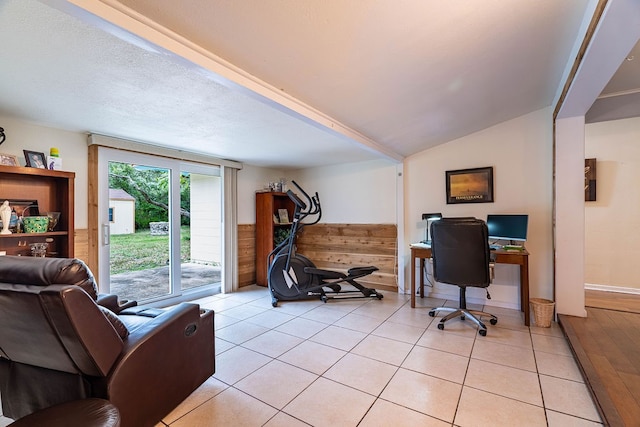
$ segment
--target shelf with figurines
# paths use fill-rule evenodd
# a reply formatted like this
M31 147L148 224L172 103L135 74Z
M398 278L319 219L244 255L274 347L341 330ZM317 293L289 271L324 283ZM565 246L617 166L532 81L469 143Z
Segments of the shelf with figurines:
M52 253L62 257L74 257L74 179L76 173L25 167L0 166L0 252L9 255L28 255L30 246L36 247L40 244L47 244L49 249L48 256Z

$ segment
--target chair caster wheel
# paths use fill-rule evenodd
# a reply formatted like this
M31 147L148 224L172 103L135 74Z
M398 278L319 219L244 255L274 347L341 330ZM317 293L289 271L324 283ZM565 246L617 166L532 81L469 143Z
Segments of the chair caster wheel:
M437 326L438 329L440 330L444 330L444 325L443 323L439 323Z
M277 300L273 300L272 303L272 307L276 308L278 303L278 301Z
M481 329L480 328L479 333L481 336L486 336L487 332L486 329Z
M380 300L385 296L381 294L377 294L376 296L378 300Z
M490 324L492 325L496 325L498 321L497 319L491 318L490 320Z
M328 297L323 295L322 297L321 295L321 300L323 303L327 303L328 299Z
M429 316L431 317L435 317L435 312L436 311L432 310L428 312Z

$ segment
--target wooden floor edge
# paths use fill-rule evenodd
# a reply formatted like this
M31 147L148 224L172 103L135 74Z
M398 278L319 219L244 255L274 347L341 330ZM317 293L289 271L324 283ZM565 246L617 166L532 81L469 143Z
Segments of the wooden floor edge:
M622 426L624 424L607 391L584 349L576 332L572 324L572 320L578 320L583 319L566 315L558 314L558 322L569 344L571 350L577 363L587 387L590 393L601 418L605 426Z

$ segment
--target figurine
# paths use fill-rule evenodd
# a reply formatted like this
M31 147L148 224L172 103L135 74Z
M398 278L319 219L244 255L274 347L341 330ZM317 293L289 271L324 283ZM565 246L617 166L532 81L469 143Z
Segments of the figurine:
M0 208L0 219L2 222L2 231L0 231L0 234L11 234L9 228L11 216L11 208L9 205L9 201L6 199Z

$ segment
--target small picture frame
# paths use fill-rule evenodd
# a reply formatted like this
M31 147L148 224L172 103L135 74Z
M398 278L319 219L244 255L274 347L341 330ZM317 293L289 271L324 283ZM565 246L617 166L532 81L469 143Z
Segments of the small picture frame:
M278 209L279 220L280 224L288 224L289 222L288 212L287 209Z
M0 165L5 166L19 166L19 164L17 156L13 155L0 153Z
M35 168L46 169L47 167L46 157L45 157L44 153L26 150L23 150L24 153L26 166Z
M450 171L446 171L446 190L447 204L472 203L486 203L494 201L493 184L493 167L476 168Z

